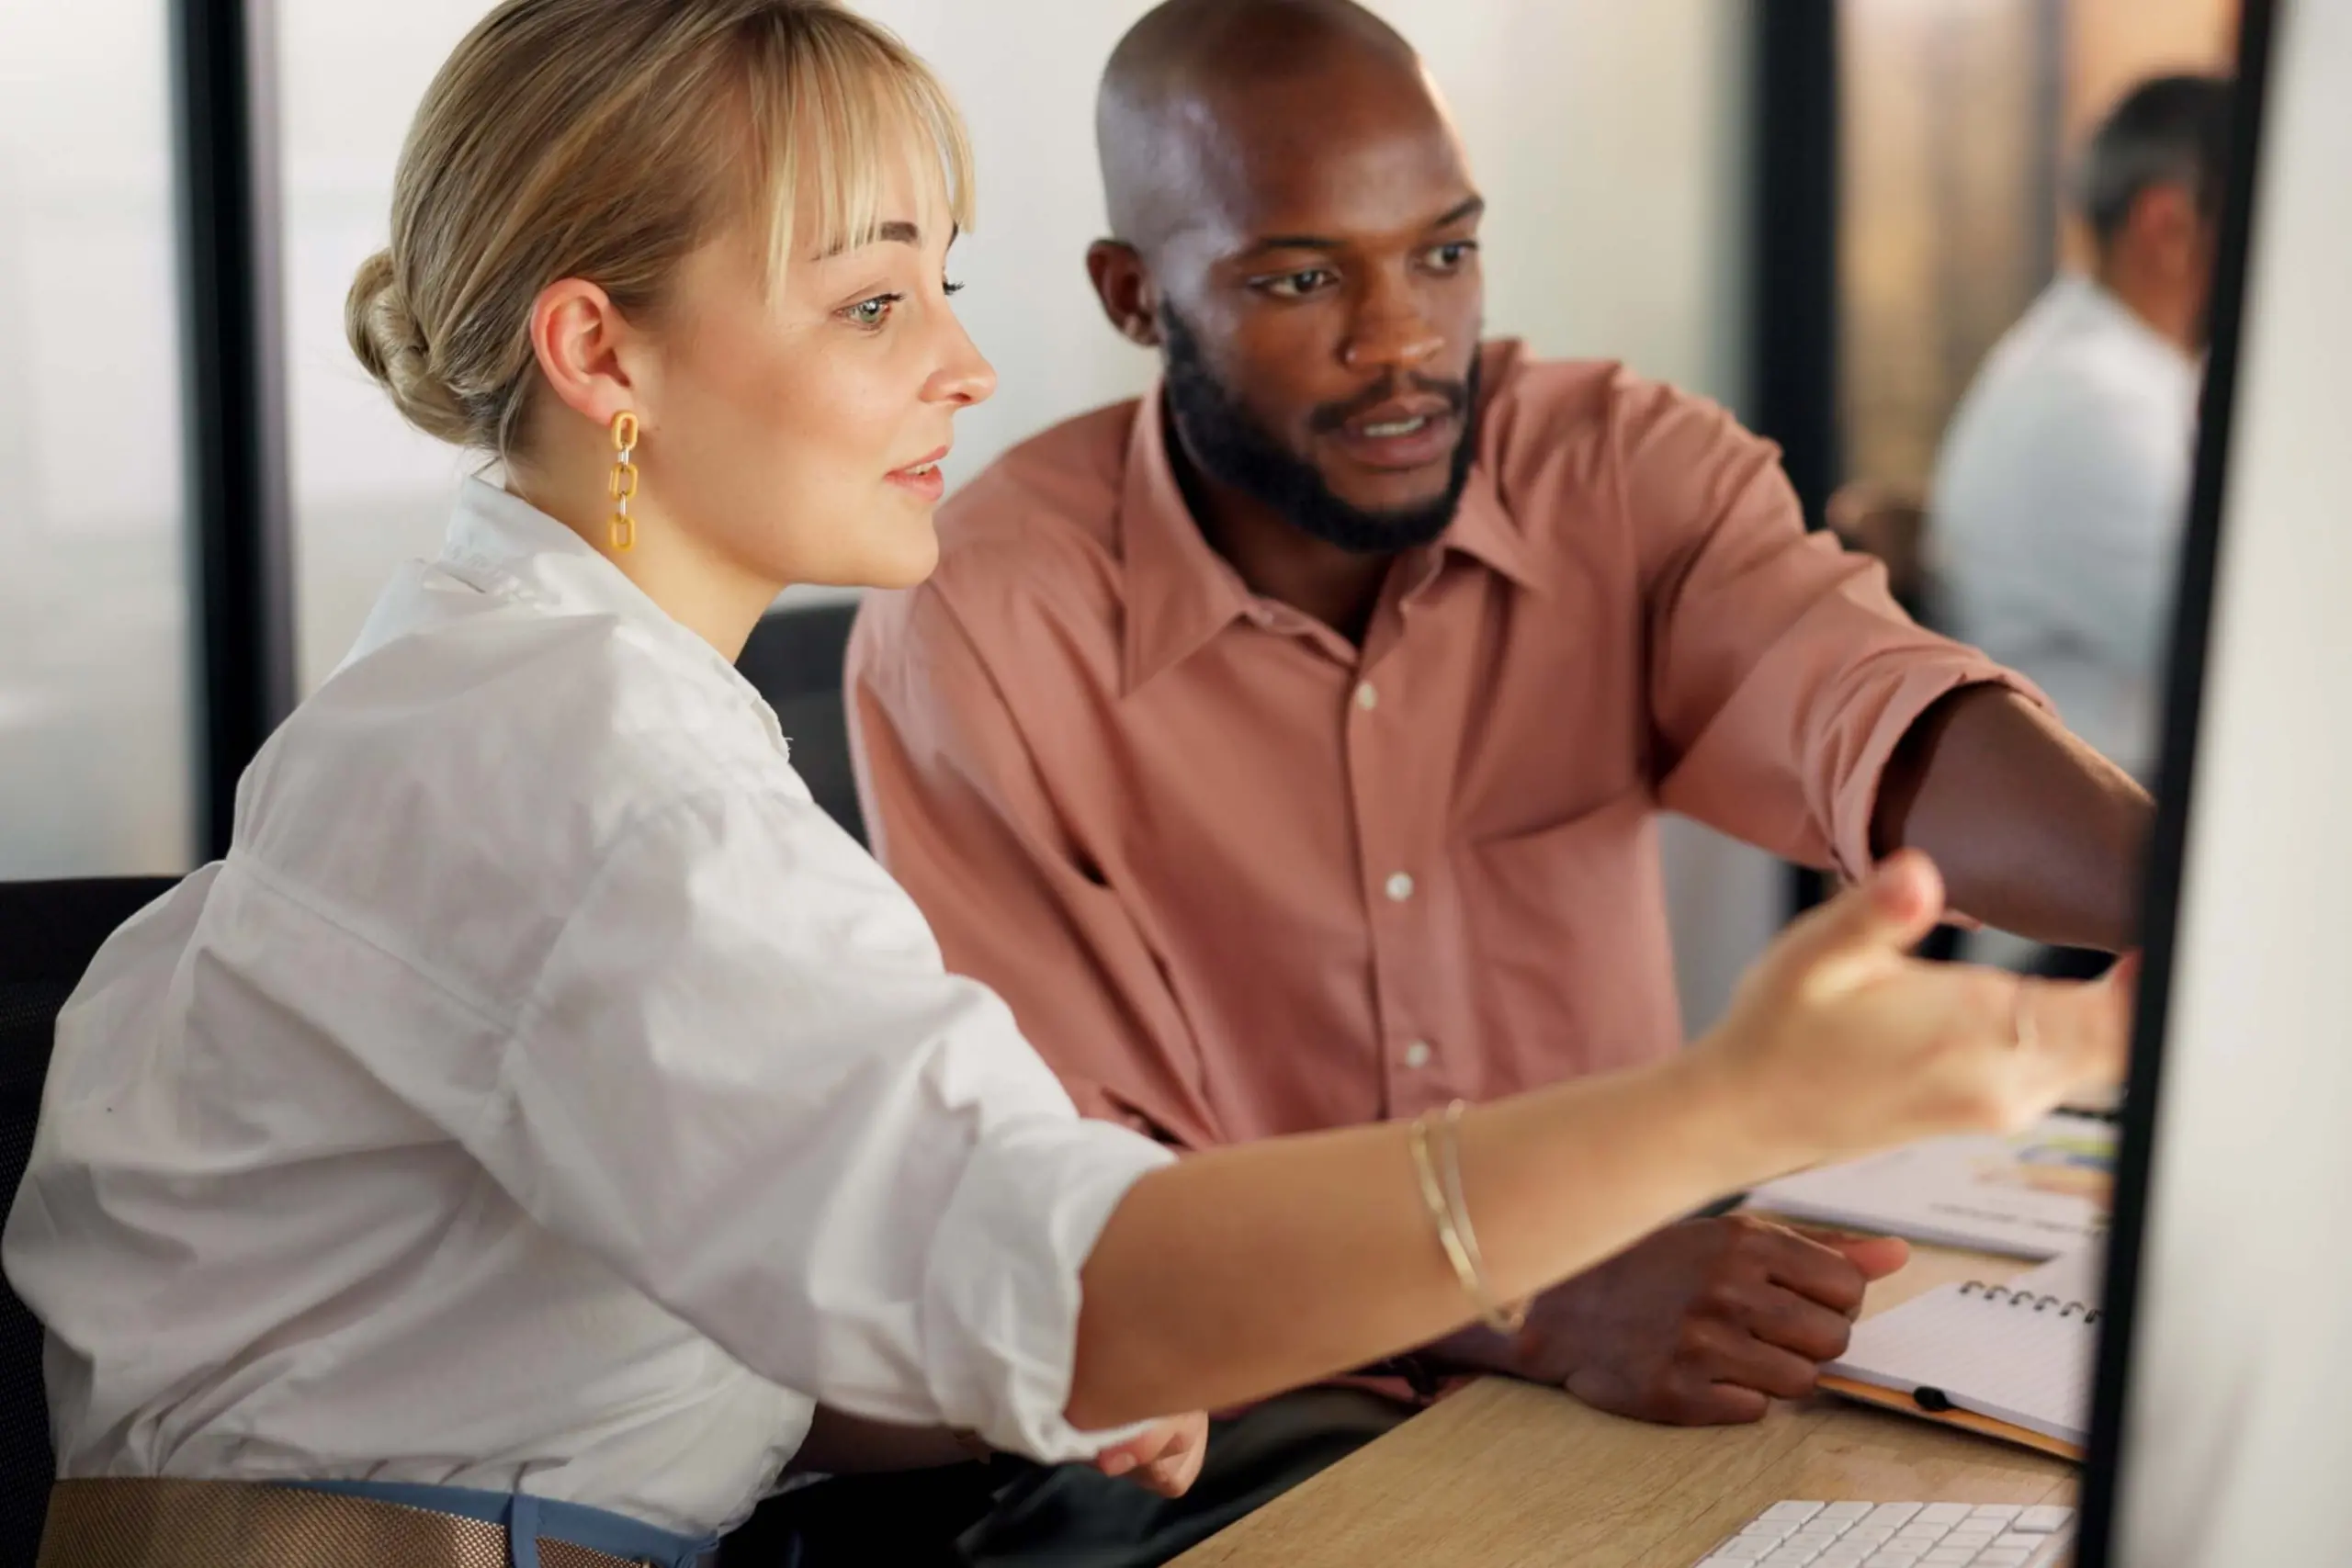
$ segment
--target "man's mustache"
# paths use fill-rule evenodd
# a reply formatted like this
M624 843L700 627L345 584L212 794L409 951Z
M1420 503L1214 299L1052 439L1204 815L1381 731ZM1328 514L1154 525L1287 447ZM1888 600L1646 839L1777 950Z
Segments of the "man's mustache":
M1419 394L1441 397L1446 401L1448 413L1457 417L1466 411L1470 396L1468 382L1442 380L1417 375L1393 376L1343 402L1321 405L1309 415L1309 429L1317 434L1331 434L1361 415L1405 395L1407 389Z

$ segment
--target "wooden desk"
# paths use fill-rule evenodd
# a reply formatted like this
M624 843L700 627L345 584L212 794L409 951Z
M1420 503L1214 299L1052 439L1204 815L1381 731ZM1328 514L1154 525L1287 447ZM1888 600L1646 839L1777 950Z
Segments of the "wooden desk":
M1178 1560L1178 1568L1362 1568L1362 1564L1407 1563L1427 1568L1689 1568L1766 1506L1786 1498L2071 1504L2075 1489L2072 1465L2021 1449L1825 1397L1781 1407L1753 1427L1693 1429L1656 1427L1600 1414L1555 1391L1494 1379L1463 1391ZM1903 1271L1871 1288L1866 1316L1946 1281L2009 1278L2026 1267L2016 1261L1922 1247Z

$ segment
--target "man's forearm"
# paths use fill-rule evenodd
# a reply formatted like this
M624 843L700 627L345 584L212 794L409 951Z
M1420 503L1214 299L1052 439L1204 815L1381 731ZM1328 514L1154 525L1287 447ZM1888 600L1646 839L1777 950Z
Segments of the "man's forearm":
M1953 907L1995 927L2050 943L2120 951L2138 944L2141 861L2154 809L2147 791L2031 704L2000 686L1982 685L1957 690L1928 709L1907 734L1884 775L1873 820L1872 849L1882 856L1908 846L1928 852L1943 872Z

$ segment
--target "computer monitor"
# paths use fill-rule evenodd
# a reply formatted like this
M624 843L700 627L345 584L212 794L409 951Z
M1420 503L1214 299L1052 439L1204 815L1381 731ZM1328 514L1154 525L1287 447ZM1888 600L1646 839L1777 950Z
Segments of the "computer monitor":
M2238 144L2219 253L2212 341L2148 897L2148 957L2122 1147L2082 1525L2084 1568L2244 1568L2270 1564L2352 1564L2352 5L2344 0L2249 0L2243 28Z

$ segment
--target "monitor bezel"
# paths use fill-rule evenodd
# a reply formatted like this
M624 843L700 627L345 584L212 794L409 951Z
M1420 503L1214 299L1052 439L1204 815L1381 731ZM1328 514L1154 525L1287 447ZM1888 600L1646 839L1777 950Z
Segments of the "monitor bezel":
M2108 1568L2113 1561L2122 1468L2131 1461L2124 1422L2138 1317L2137 1286L2144 1250L2165 1038L2178 952L2180 903L2188 851L2217 574L2223 540L2230 446L2246 307L2246 286L2257 202L2263 121L2278 12L2277 0L2245 0L2241 18L2230 150L2212 280L2209 347L2185 547L2176 597L2154 818L2142 888L2143 965L2117 1157L2115 1193L2080 1506L2077 1568Z

